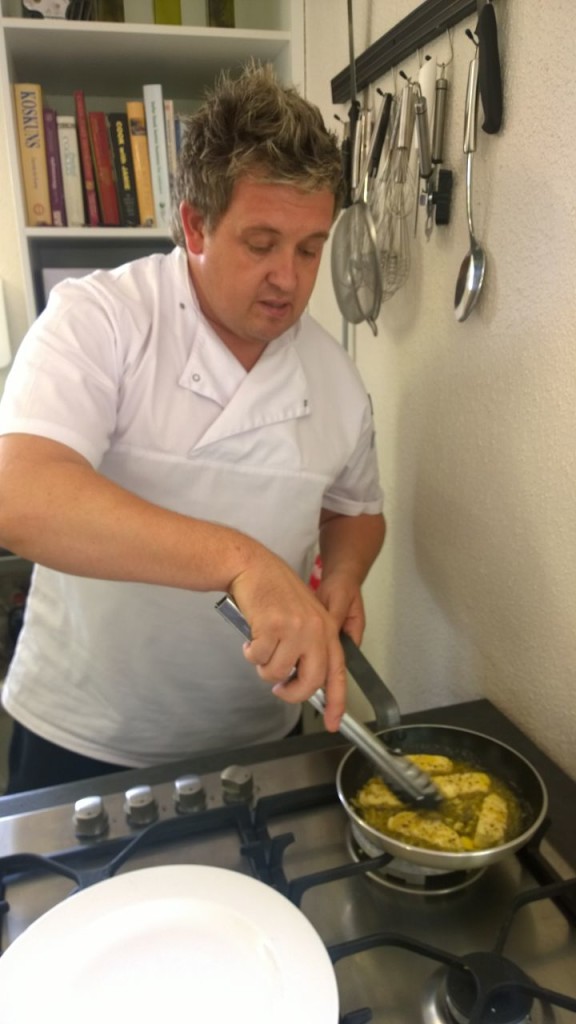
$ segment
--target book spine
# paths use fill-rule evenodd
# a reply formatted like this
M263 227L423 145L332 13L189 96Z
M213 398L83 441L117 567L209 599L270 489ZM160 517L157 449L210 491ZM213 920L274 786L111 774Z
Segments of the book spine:
M143 90L149 155L156 224L162 228L169 228L171 217L171 200L164 113L164 104L161 84L145 84Z
M102 224L109 226L120 226L120 215L116 184L109 138L106 114L101 111L89 111L88 116L89 130L93 163Z
M129 128L130 144L133 161L140 222L140 226L155 226L154 204L148 148L144 104L142 100L131 100L126 102L126 110Z
M100 216L99 212L95 178L91 151L87 112L84 93L82 90L75 90L74 96L81 163L83 179L83 184L88 221L91 226L96 226L100 224Z
M17 126L26 209L26 218L28 226L52 225L52 220L43 116L42 87L35 83L17 83L14 87Z
M128 121L125 113L119 112L107 115L109 136L114 163L117 189L119 198L121 221L124 226L137 227L140 222L133 163L130 145Z
M58 140L57 121L56 111L51 108L45 107L43 112L47 162L48 176L53 225L61 227L67 225L62 173Z
M175 120L175 128L176 148L177 160L179 159L183 143L184 127L184 119L182 115L175 113L174 122Z
M176 128L176 122L174 106L174 101L167 98L164 102L165 128L166 134L166 142L170 187L170 196L173 197L177 171L178 156L177 153Z
M85 216L82 183L82 174L75 117L58 114L57 119L58 138L66 213L68 226L83 226L85 222Z

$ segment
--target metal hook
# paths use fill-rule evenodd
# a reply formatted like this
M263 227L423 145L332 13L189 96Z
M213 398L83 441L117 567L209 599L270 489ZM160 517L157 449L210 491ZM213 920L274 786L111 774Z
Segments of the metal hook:
M444 72L446 68L451 64L454 58L453 30L453 26L449 26L446 31L448 37L450 52L450 56L448 60L449 61L437 62L437 67L440 67L442 69L442 73L441 77L444 77Z

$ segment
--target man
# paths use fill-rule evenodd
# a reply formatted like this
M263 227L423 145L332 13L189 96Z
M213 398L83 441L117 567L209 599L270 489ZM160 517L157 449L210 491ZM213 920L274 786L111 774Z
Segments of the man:
M188 121L176 191L175 250L58 286L19 350L0 409L0 543L36 563L25 619L3 695L15 723L10 762L9 792L178 759L198 751L279 739L296 727L301 704L319 685L327 689L326 728L336 730L344 708L346 681L339 629L360 642L365 624L360 587L383 542L384 530L369 401L355 369L342 349L305 312L326 240L342 200L339 147L314 107L277 83L270 69L250 66L236 82L223 75L202 108ZM245 646L213 609L222 591L232 595L250 623L253 640ZM323 580L315 595L306 584L317 547L323 562Z

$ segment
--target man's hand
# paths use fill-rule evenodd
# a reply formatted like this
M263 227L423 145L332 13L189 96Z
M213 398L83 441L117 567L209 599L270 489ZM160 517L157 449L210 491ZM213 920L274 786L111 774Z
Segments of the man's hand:
M273 693L290 704L305 701L318 688L325 688L326 695L325 726L330 731L337 731L346 703L347 681L344 656L339 640L337 622L312 592L284 562L269 555L238 576L228 588L250 625L253 640L244 647L245 658L256 666L260 677L273 685ZM292 680L288 678L295 666L298 672Z

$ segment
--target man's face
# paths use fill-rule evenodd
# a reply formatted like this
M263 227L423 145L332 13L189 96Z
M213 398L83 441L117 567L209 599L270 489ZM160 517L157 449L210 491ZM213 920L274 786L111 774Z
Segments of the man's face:
M253 178L243 178L236 184L230 206L214 230L209 231L196 210L182 203L181 211L191 274L203 312L222 339L243 362L242 353L255 362L265 346L296 322L306 307L316 279L323 247L332 225L335 197L328 191L306 193L289 186L265 183Z

